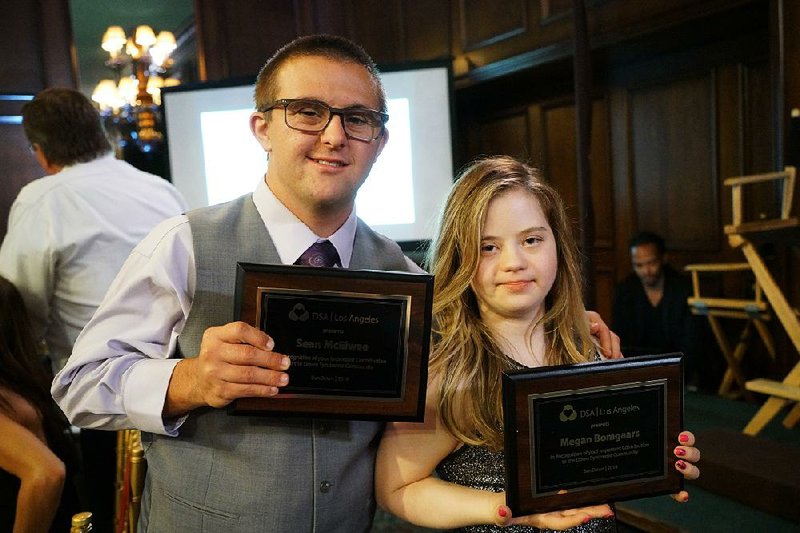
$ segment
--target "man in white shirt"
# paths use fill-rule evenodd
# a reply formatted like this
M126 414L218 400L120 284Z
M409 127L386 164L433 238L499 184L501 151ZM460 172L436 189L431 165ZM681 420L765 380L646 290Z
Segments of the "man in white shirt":
M164 179L138 170L126 162L115 159L96 110L81 93L64 87L43 90L23 108L23 127L37 161L48 175L23 187L11 208L7 233L0 248L0 274L13 282L23 296L36 334L45 339L52 359L54 372L61 369L71 353L75 340L98 306L108 287L134 246L160 222L185 211L187 206L178 191Z
M108 287L134 246L160 222L186 210L186 204L176 189L164 179L138 170L125 162L115 159L98 113L87 98L73 89L52 88L43 91L23 107L23 127L34 155L47 175L30 183L21 190L11 208L7 233L0 248L0 273L17 287L24 299L34 333L46 341L54 372L62 368L70 355L76 339L99 305ZM87 483L90 492L109 493L104 503L89 502L95 514L95 524L102 528L113 507L115 434L82 432L82 443L86 459ZM102 480L93 478L92 470L99 467Z

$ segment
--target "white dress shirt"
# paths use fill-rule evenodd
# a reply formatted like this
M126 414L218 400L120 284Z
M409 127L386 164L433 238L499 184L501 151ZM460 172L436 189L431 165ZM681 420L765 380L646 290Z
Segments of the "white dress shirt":
M111 429L133 427L155 433L175 435L185 417L165 426L161 415L172 371L179 360L170 359L189 313L195 289L195 262L190 224L183 214L165 221L158 226L134 249L111 286L97 312L79 337L69 361L53 382L52 394L70 420L80 427ZM311 244L321 239L283 205L261 179L253 195L255 205L270 234L283 264L292 264ZM357 222L354 211L345 222L329 239L334 245L345 268L350 265Z
M142 172L109 154L87 163L80 163L66 167L58 173L35 180L22 189L11 207L7 234L0 249L0 273L17 287L23 296L35 335L46 340L56 371L63 366L79 333L91 317L124 261L136 244L160 222L185 211L187 206L178 191L168 182L154 175Z

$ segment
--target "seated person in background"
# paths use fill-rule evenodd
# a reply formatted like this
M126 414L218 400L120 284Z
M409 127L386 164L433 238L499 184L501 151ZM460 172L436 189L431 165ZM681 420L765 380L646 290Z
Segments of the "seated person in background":
M23 301L17 289L5 278L0 277L0 531L28 532L69 531L71 516L80 509L71 474L77 464L77 450L71 438L67 421L50 396L47 371L40 360Z
M613 306L612 328L619 335L623 353L628 357L659 353L680 352L684 354L685 375L687 383L693 380L698 361L698 353L700 349L702 326L691 312L687 300L692 294L691 281L677 272L668 264L664 239L655 233L644 231L634 235L629 244L633 272L615 287Z
M616 531L613 509L607 504L513 518L505 503L501 375L508 370L593 361L600 358L584 318L579 253L561 199L553 189L541 181L539 171L506 156L478 160L461 173L446 203L437 237L431 249L430 270L435 276L434 314L435 334L431 356L424 423L388 423L379 448L376 466L376 492L378 504L405 520L430 528L458 528L472 532L508 531L502 527L514 524L513 532L537 532L536 528L563 529L584 533ZM675 452L680 458L675 467L687 478L696 478L700 471L691 463L700 459L691 432L681 432ZM689 496L683 491L675 498L684 502Z

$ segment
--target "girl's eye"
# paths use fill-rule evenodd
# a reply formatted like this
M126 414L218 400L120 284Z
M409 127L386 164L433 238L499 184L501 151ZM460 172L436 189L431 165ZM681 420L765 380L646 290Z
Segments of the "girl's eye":
M487 243L481 245L480 250L483 253L490 253L496 249L496 245Z
M532 237L527 237L523 242L527 245L534 245L543 240L542 238L535 236L530 236Z

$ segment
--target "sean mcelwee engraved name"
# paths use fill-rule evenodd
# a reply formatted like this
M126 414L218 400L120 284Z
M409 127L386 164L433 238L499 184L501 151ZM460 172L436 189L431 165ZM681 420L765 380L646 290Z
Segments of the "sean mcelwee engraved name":
M301 338L297 338L295 344L296 348L318 349L322 349L340 351L358 352L359 351L367 352L370 348L369 344L361 343L354 343L347 341L336 341L328 339L322 341L314 340L305 340ZM340 361L345 359L339 359Z

